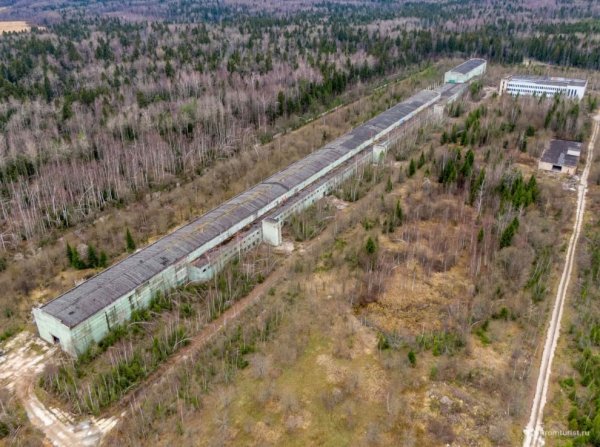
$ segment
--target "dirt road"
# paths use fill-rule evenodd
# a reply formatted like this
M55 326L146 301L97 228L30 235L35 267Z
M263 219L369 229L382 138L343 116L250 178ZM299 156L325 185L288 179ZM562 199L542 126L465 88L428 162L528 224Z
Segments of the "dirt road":
M123 415L132 399L136 399L151 387L159 386L180 363L207 344L218 333L233 321L237 320L239 314L260 300L274 284L284 277L289 258L268 276L264 282L258 285L245 297L234 304L218 318L210 323L191 339L190 344L166 361L133 392L126 396L112 412L113 417L97 418L90 418L82 421L78 420L72 415L60 409L46 406L36 396L34 388L35 381L57 349L41 342L32 334L25 331L19 334L4 346L6 355L0 357L0 387L5 388L16 394L24 408L32 425L44 433L48 442L55 447L85 447L98 445L102 439L116 424Z
M574 263L578 239L583 225L587 188L587 181L593 156L593 151L600 128L600 113L594 117L593 132L588 147L586 164L579 183L575 219L573 230L569 243L564 267L560 281L543 351L539 373L529 421L524 431L525 435L523 447L538 447L544 445L543 416L554 354L560 334L561 323L564 305Z
M27 414L31 424L42 432L53 446L60 447L96 446L102 438L117 422L117 418L93 418L77 422L73 416L57 408L47 407L41 403L34 391L35 380L54 353L57 348L40 343L33 334L25 331L19 334L4 346L7 355L0 357L0 386L16 393Z

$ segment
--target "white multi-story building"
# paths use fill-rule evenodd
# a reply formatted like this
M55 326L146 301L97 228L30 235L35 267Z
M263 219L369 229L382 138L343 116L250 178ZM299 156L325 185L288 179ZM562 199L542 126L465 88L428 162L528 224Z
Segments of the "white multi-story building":
M553 97L556 95L561 95L570 98L581 100L584 96L587 85L587 80L581 79L573 79L558 77L548 77L523 75L513 75L502 79L500 84L499 95L506 93L513 95L533 96L544 96Z

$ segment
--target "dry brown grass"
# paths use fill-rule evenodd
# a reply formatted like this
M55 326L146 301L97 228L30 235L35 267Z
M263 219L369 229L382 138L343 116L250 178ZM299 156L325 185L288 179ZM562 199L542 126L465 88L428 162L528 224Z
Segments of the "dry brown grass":
M21 32L29 31L32 27L24 21L0 21L0 33Z

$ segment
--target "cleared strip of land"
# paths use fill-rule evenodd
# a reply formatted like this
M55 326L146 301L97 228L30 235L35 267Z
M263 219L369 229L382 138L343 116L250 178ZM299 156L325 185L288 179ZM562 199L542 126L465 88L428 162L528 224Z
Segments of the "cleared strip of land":
M19 32L28 31L32 28L24 21L0 21L0 33Z
M567 292L572 272L578 240L582 228L585 211L585 200L587 189L587 180L593 156L593 152L600 125L600 115L595 115L594 120L594 128L589 143L586 164L580 180L578 191L578 198L573 232L569 242L566 259L548 329L533 401L530 418L525 431L524 447L536 447L544 445L542 424L544 410L554 354L560 334L562 315Z

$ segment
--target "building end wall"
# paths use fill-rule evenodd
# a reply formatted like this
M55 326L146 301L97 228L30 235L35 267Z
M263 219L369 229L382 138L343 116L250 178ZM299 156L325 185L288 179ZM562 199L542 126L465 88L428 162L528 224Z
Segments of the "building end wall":
M540 161L539 161L538 165L538 169L541 170L552 172L560 173L561 174L574 175L576 172L576 167L562 166L560 171L553 169L554 165L551 163Z
M372 151L373 155L373 163L380 163L383 159L385 156L387 152L387 145L383 144L374 144L373 147Z
M38 331L40 338L53 345L59 344L62 350L75 357L78 355L75 347L73 343L71 330L56 318L46 313L40 308L34 308L32 311L33 315Z
M274 246L278 246L282 244L282 239L281 224L277 221L271 218L267 218L262 221L262 233L263 241L268 244Z

